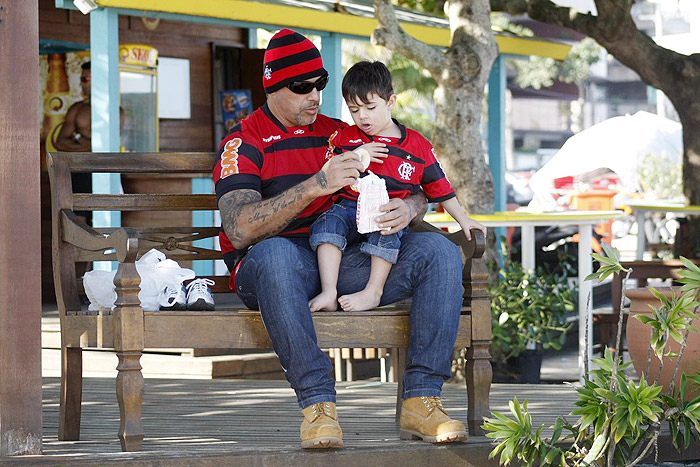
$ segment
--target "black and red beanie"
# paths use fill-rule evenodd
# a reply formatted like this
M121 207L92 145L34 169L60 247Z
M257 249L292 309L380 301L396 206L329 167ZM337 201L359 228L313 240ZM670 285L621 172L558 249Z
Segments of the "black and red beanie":
M295 31L286 28L277 32L271 39L264 55L263 64L263 84L266 94L274 92L294 81L301 81L327 74L327 72L323 67L322 59L319 51L311 41Z

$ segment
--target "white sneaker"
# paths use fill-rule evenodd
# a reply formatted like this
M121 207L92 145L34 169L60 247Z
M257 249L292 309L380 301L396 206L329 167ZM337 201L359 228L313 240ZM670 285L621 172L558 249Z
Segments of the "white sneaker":
M213 280L205 278L200 278L192 281L186 286L187 292L186 306L187 310L208 311L214 311L215 308L213 295L209 286L216 284Z
M165 286L160 292L158 298L158 302L160 305L161 310L186 310L186 293L184 285L176 289Z

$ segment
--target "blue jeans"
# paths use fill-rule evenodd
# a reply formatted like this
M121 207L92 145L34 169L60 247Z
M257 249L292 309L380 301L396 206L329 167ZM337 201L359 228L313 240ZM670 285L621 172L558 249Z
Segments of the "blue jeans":
M381 235L378 231L369 233L364 236L357 231L356 217L357 209L357 202L342 197L339 202L335 204L328 210L319 216L310 228L310 236L309 241L314 252L321 243L329 243L344 251L348 244L352 245L360 242L360 252L379 257L394 265L397 260L402 237L409 229L405 228L395 234L387 235ZM366 238L366 242L361 242L362 238Z
M320 292L320 282L316 257L307 238L274 237L257 243L243 259L236 276L237 293L248 308L261 310L262 318L289 383L296 393L300 407L304 408L319 402L336 402L336 394L330 359L318 346L308 301ZM451 352L455 342L462 301L462 265L459 248L440 234L408 232L402 239L397 263L393 266L387 280L380 305L385 305L413 296L410 315L410 338L402 398L440 395L443 382L451 376ZM338 284L338 295L350 294L362 290L368 282L371 258L360 251L359 244L347 247L342 258Z

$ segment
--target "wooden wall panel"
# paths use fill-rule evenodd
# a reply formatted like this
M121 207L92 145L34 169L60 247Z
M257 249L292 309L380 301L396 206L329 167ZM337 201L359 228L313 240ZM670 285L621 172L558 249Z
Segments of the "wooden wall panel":
M216 149L213 131L211 42L224 42L242 47L245 39L245 31L239 28L185 22L161 20L155 31L148 30L139 17L123 17L119 19L119 43L138 43L156 47L160 56L186 59L190 60L191 118L186 120L176 120L168 119L160 121L160 151L210 151ZM56 9L53 5L53 0L40 0L39 19L40 38L89 43L89 19L79 12Z

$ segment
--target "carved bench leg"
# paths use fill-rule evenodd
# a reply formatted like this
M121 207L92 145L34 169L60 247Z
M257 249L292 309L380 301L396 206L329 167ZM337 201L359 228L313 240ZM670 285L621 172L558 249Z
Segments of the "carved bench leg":
M61 375L60 405L58 431L58 439L62 441L74 441L80 439L81 404L82 394L82 348L72 348L63 347L61 354L62 364Z
M116 390L120 413L120 422L119 437L121 445L123 451L141 451L144 435L142 423L142 408L144 392L144 382L140 364L141 352L118 352L118 375L116 381Z
M144 435L141 417L144 392L144 382L141 370L140 360L144 346L144 316L138 297L140 279L137 273L135 265L131 263L120 263L114 280L117 297L113 314L115 348L118 359L116 386L117 398L120 410L120 422L119 437L121 445L123 451L141 451Z
M489 409L489 397L490 387L492 380L492 370L490 362L489 345L489 341L473 341L472 346L467 349L466 355L465 370L468 401L468 428L470 436L479 436L484 435L484 431L481 427L484 417L490 416Z

